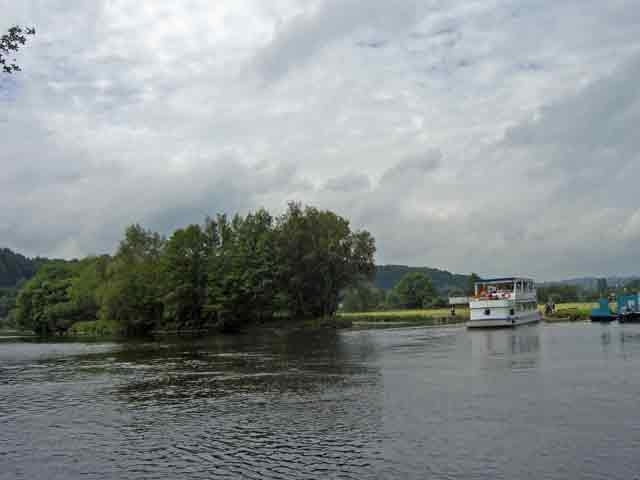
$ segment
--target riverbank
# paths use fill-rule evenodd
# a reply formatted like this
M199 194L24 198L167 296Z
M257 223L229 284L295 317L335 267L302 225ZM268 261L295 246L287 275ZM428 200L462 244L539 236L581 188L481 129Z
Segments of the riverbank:
M12 329L0 329L0 339L11 338L15 338L28 337L35 336L33 332L24 331Z
M281 332L304 329L350 329L395 327L410 326L431 326L454 325L465 323L469 317L469 308L456 308L456 315L452 315L449 308L436 308L434 309L402 310L376 311L349 313L340 313L333 317L296 321L284 318L277 318L253 324L244 325L239 331L271 330ZM103 320L76 322L65 335L64 337L95 338L121 337L122 329L118 322ZM553 314L544 316L543 321L550 323L585 321L589 320L590 311L596 305L588 302L576 303L556 304L556 310ZM151 332L151 336L192 335L207 335L221 333L214 329L202 329L185 331L158 330ZM33 336L32 332L0 331L0 336ZM544 306L540 306L541 313Z
M351 320L355 326L374 325L441 325L465 323L469 318L469 308L456 308L456 315L452 316L448 308L439 308L437 309L402 310L345 313L340 313L339 317ZM556 304L556 311L550 315L543 315L543 321L550 323L585 321L590 319L591 309L596 307L596 303L586 302L577 302L573 303ZM544 305L539 305L540 312L544 314Z
M458 308L455 315L451 315L450 309L444 308L439 308L435 309L401 310L348 313L341 313L337 317L352 321L354 327L391 325L396 326L430 326L465 323L469 317L469 312L468 308Z
M551 323L568 322L585 321L590 319L591 310L597 307L597 303L587 302L576 302L570 303L556 304L556 308L555 312L549 315L544 313L544 306L540 306L540 309L543 314L543 318L545 322Z

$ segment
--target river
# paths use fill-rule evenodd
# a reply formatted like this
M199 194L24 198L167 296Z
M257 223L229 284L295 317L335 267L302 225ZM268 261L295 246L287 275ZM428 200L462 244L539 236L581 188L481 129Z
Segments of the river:
M348 331L267 332L192 340L170 339L154 342L45 342L0 339L0 479L180 479L203 478L306 479L328 478L559 479L573 478L632 479L640 473L640 325L563 324L526 326L512 330L468 331L463 328L412 328Z

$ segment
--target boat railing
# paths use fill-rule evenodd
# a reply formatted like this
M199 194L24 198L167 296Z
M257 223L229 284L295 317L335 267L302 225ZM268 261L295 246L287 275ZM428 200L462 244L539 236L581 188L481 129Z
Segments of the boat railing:
M501 292L483 293L470 297L475 300L507 300L514 299L512 300L527 299L536 299L536 292L535 291L531 292L522 293L506 292Z

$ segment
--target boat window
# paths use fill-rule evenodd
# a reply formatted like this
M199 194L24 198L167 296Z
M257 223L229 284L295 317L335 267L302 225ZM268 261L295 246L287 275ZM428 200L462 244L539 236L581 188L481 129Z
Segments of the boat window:
M488 316L488 314L489 316L491 312L490 309L485 309L484 312L484 314Z
M510 309L510 314L511 316L515 315L515 309L511 308L513 309Z

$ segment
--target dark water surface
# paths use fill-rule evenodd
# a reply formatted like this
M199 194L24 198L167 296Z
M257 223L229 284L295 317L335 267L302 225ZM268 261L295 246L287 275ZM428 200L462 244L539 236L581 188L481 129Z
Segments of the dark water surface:
M236 337L137 343L31 343L8 339L0 341L0 479L47 479L332 478L625 479L640 476L640 325L580 325L526 326L510 331L467 331L463 328L434 328L248 335Z

